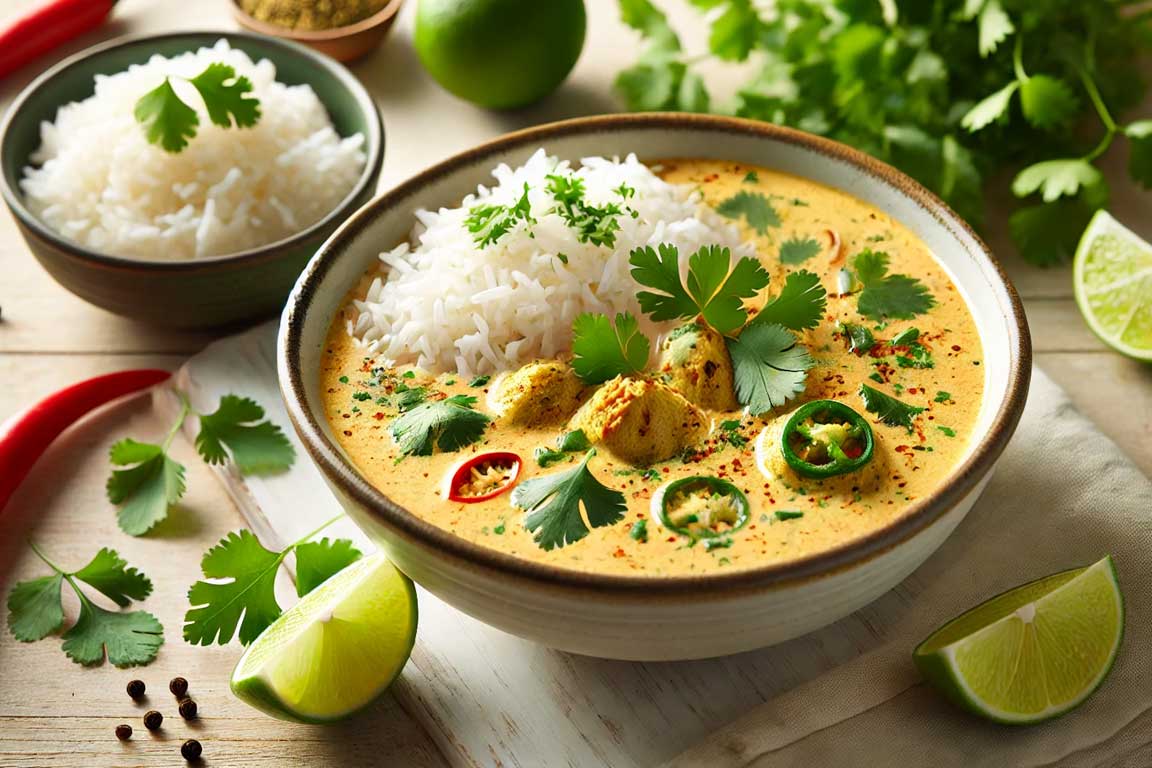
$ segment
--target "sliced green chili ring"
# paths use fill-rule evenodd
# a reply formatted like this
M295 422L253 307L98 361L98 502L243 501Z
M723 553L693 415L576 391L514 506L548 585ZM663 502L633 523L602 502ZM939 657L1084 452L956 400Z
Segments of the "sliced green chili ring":
M694 476L673 480L658 493L654 510L659 522L669 530L694 540L715 538L729 534L745 526L750 518L750 505L744 493L731 482L712 476ZM732 499L734 508L732 519L717 521L728 524L724 530L715 529L711 520L707 525L693 525L701 522L700 513L690 513L676 520L673 510L669 506L679 498L699 489L707 491L711 497L726 497Z
M786 422L781 438L781 452L787 464L801 476L813 478L828 478L859 470L872 460L874 449L874 436L870 425L866 419L846 404L833 400L815 400L799 407Z

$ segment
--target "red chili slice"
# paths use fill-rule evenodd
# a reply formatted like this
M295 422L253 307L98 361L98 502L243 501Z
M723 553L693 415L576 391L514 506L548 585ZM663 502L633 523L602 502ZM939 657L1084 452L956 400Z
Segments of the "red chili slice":
M460 464L453 472L449 482L448 500L465 503L477 503L493 498L511 489L515 484L519 476L522 464L521 458L515 453L503 451L480 453ZM499 486L479 494L465 494L460 491L473 481L472 471L486 466L506 468L506 477Z

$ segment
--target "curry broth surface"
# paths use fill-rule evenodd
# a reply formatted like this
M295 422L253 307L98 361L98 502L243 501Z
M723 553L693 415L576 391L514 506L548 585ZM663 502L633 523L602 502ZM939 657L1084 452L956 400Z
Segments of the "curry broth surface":
M371 387L373 364L345 331L346 313L338 315L329 332L321 377L327 417L343 449L371 483L414 514L465 539L524 558L573 569L619 574L659 576L744 569L809 556L865 535L902 516L909 504L929 494L965 455L981 402L984 378L981 342L964 300L924 244L899 223L868 204L821 184L762 168L714 161L674 160L652 165L666 181L697 186L713 207L742 189L769 195L782 223L762 236L745 226L742 235L756 244L758 255L772 277L767 294L775 295L789 270L807 269L818 273L830 294L824 322L801 336L818 363L808 374L805 394L763 418L743 418L741 433L749 439L744 447L731 446L715 428L722 420L742 418L740 413L709 413L714 428L697 460L673 459L654 465L655 481L601 449L589 465L600 482L625 494L629 511L618 524L592 529L585 539L550 551L540 549L522 523L525 512L510 505L509 492L480 503L449 502L441 494L445 476L463 459L490 450L514 451L523 458L519 482L573 466L565 461L542 470L532 458L536 447L553 446L565 427L523 428L492 421L482 440L457 452L399 458L388 428L397 410L376 400L387 392ZM757 468L753 444L763 427L809 399L839 399L869 419L876 438L874 466L885 468L879 486L859 487L843 480L791 482L766 478ZM713 474L735 483L747 496L753 512L747 526L733 534L731 547L708 549L660 527L650 516L650 499L659 486L672 479ZM830 229L838 234L848 258L867 247L890 254L890 271L915 276L925 284L938 305L912 320L878 324L858 316L856 296L836 297L836 273L841 263L832 251ZM929 369L899 367L892 357L856 356L836 330L837 320L867 325L879 340L889 340L905 329L916 327L936 366ZM916 430L885 425L866 411L857 390L863 382L924 410L915 420ZM457 375L390 380L428 386L447 394L475 395L483 411L490 386L474 387ZM792 237L817 239L824 250L800 265L781 264L780 244ZM647 519L648 539L644 543L629 536L634 522ZM803 517L780 520L776 511L803 512ZM362 297L366 282L349 296ZM754 170L757 181L745 179Z

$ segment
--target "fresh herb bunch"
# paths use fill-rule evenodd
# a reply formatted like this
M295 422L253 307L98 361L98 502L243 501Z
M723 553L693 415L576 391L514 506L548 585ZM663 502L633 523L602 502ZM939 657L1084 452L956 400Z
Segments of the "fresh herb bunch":
M1007 169L1021 169L1011 188L1025 203L1010 219L1011 232L1025 259L1044 266L1069 258L1091 214L1108 203L1108 187L1095 163L1118 136L1131 142L1130 174L1142 185L1152 187L1152 119L1122 125L1116 118L1140 101L1144 86L1135 60L1152 46L1151 13L1130 0L932 0L777 0L770 15L751 0L689 0L708 15L710 55L730 62L756 61L759 69L728 105L716 108L696 67L702 57L687 55L662 12L649 0L619 0L623 21L640 32L646 43L637 63L619 74L616 85L629 109L717 111L791 126L840 140L896 165L943 197L957 212L978 225L982 218L982 188L986 177Z
M260 119L259 100L248 95L252 90L252 83L246 76L238 76L232 66L213 61L200 74L190 78L167 77L159 86L145 94L136 102L134 113L136 120L143 127L147 140L170 153L180 153L196 135L199 122L198 113L182 99L172 85L173 78L184 80L199 93L211 122L222 127L253 127Z

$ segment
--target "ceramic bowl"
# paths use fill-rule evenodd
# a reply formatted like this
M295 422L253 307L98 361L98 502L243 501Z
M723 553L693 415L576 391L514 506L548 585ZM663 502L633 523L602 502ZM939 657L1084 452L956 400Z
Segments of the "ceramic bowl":
M983 489L1021 414L1029 385L1031 349L1025 317L1016 293L982 242L961 219L924 188L891 167L841 144L769 124L701 115L639 114L587 118L538 127L506 136L436 165L371 202L349 219L317 253L290 296L281 323L278 354L279 378L290 417L312 458L352 517L413 579L453 606L502 630L567 651L615 659L662 660L710 657L748 650L794 638L842 618L889 591L934 552L962 520ZM738 572L649 578L582 573L519 559L456 537L408 512L370 485L339 448L324 417L319 373L326 332L343 299L381 252L408 237L416 209L456 204L480 183L490 183L490 170L499 163L522 164L539 146L566 159L637 152L642 158L710 158L764 166L813 179L858 197L902 221L933 250L971 306L984 346L986 389L972 444L960 465L930 494L885 528L812 557Z
M120 314L165 327L201 328L231 325L277 313L304 265L339 223L373 196L383 159L383 129L378 110L366 89L341 65L302 46L257 35L232 32L189 32L117 40L85 50L57 64L31 83L17 98L0 129L0 191L33 255L60 284L88 302ZM278 81L310 85L325 105L339 135L365 134L366 165L355 186L332 212L303 231L267 245L234 254L182 262L147 262L103 254L70 241L37 219L24 204L19 182L28 159L40 143L39 123L54 119L59 106L92 95L95 75L117 73L156 54L171 56L211 45L222 38L254 59L265 58L275 63Z
M380 44L393 25L402 5L402 0L391 0L379 11L367 18L353 24L332 29L318 30L296 30L262 21L245 12L238 2L233 2L233 15L241 26L254 32L296 42L310 47L339 61L349 62L365 56Z

